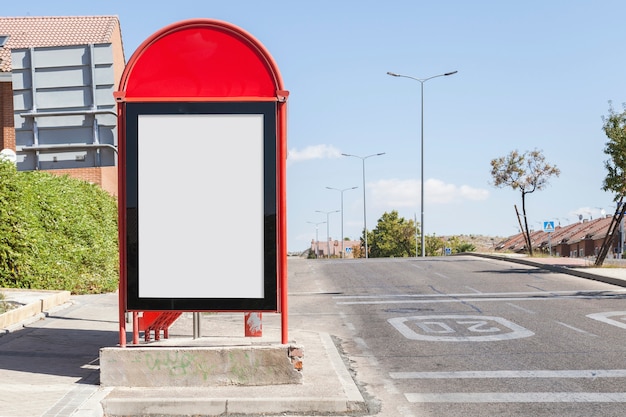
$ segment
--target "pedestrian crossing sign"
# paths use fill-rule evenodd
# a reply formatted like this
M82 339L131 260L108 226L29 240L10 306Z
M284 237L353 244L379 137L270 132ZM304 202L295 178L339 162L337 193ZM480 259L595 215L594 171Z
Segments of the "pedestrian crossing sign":
M543 231L548 233L553 232L554 232L555 228L554 227L554 221L544 221L543 224Z

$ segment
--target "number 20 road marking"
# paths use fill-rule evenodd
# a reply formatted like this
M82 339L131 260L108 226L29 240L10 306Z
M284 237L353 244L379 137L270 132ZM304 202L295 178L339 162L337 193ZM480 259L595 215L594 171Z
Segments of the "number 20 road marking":
M615 311L613 312L609 312L590 314L586 317L596 320L621 328L626 329L626 311ZM612 319L614 318L618 318L618 320Z
M395 327L402 335L411 340L459 342L477 342L509 340L534 336L533 332L503 318L490 316L442 315L432 315L428 316L422 316L400 317L388 319L389 323Z

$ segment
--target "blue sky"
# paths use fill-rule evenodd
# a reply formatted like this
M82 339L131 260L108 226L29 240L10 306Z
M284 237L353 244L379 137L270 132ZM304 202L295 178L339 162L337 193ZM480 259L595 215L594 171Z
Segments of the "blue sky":
M424 85L424 133L425 231L427 235L477 234L508 236L519 232L514 206L522 207L519 192L491 187L490 160L516 150L542 149L547 161L562 170L546 189L527 196L527 209L531 226L541 230L544 221L566 224L612 211L613 196L601 190L607 156L602 152L607 139L602 130L602 117L608 114L610 100L618 111L626 100L626 25L626 1L532 0L522 2L449 0L444 2L410 0L366 1L175 1L37 1L9 2L1 7L3 16L116 15L120 18L126 58L150 35L167 25L190 18L211 18L226 21L248 31L266 47L277 63L290 94L288 105L288 251L306 250L316 233L314 223L327 221L327 212L340 210L340 192L328 188L360 188L344 191L343 235L357 240L363 228L362 161L341 153L363 156L386 152L366 160L366 205L368 229L372 230L383 213L396 209L405 219L420 218L420 84L412 79L388 77L387 70L421 79L455 70L458 74L429 80ZM341 214L328 214L329 224L318 225L319 239L337 239L341 238Z

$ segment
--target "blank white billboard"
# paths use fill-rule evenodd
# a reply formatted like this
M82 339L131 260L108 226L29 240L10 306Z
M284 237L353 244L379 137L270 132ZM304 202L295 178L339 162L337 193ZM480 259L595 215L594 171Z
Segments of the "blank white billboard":
M264 114L138 114L137 119L137 175L138 239L138 298L264 298Z

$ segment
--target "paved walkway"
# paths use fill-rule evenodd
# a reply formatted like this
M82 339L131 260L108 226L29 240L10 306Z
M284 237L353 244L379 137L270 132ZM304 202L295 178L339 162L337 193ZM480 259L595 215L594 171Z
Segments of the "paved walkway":
M97 395L100 391L98 358L100 346L116 346L118 341L117 298L115 294L72 297L72 301L48 311L46 319L32 322L24 329L0 336L0 417L35 417L94 416L99 405ZM97 407L87 401L93 396ZM80 409L87 406L87 410Z

